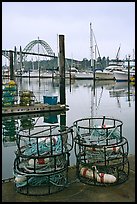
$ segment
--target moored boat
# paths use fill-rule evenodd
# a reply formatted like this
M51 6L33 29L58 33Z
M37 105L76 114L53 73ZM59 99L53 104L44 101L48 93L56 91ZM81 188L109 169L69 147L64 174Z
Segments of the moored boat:
M101 80L105 79L106 81L106 79L110 80L108 79L112 80L116 80L115 79L114 71L120 71L124 69L122 68L124 68L122 64L118 62L113 62L113 61L106 67L104 68L106 69L101 70L97 70L95 73L96 80L97 79L103 79Z
M114 80L115 78L113 72L109 71L104 69L103 71L101 70L97 70L95 73L95 79L100 80Z
M131 67L133 68L129 69L129 77L128 74L128 68L123 68L122 70L118 70L114 71L114 74L116 81L126 81L130 80L131 77L135 77L135 67Z

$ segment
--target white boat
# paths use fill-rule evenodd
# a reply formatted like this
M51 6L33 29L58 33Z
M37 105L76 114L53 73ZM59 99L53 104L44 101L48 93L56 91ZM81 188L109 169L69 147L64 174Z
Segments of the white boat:
M116 56L116 58L117 59L113 60L110 61L108 66L106 67L105 68L103 71L97 70L95 73L96 80L97 79L103 79L101 80L106 79L104 80L108 79L115 80L114 70L115 71L122 71L124 68L123 63L122 61L118 59L118 54L120 50L120 46L119 48Z
M43 78L50 78L54 77L55 73L51 71L41 71L40 73L40 77Z
M94 73L95 75L95 80L115 80L114 74L113 71L115 69L119 69L120 66L115 63L117 62L116 59L114 63L114 61L109 64L110 65L104 68L106 69L96 69L96 65L94 65L93 60L94 58L95 62L97 58L96 53L96 48L98 51L99 58L100 56L99 49L98 48L95 37L93 34L93 30L91 26L91 22L90 25L90 40L91 56L91 65L93 72L93 80L94 78ZM95 44L95 49L93 49L94 47L93 38L94 36L94 40L96 45ZM120 49L119 47L118 54ZM117 59L118 61L118 57L116 57ZM95 74L94 72L95 70Z
M115 80L115 78L113 72L114 71L110 71L106 69L102 70L104 71L100 70L96 70L95 73L95 79L100 80Z
M38 70L35 70L31 71L29 72L31 73L27 72L22 73L22 75L20 76L25 77L38 78L39 76L39 71ZM54 75L55 74L49 71L46 71L42 72L41 70L40 74L40 78L52 78Z
M75 79L93 79L93 72L85 71L79 71L75 73L74 78Z
M80 71L76 68L75 67L71 67L71 71L70 69L69 74L71 77L71 78L76 79L93 79L93 72L85 71Z
M95 73L95 78L97 79L99 79L104 80L102 79L107 80L115 80L115 78L114 71L117 70L121 71L123 68L123 66L114 64L115 65L110 64L110 65L106 67L103 71L99 70L98 69Z
M115 69L114 74L116 81L126 81L130 80L130 77L135 77L135 67L132 67L129 71L129 80L128 77L128 68L126 67L121 70L116 70Z
M30 77L28 76L33 77L39 77L39 71L37 70L32 70L34 71L27 72L23 72L21 76L24 77Z
M74 67L71 68L71 69L65 72L65 78L72 78L72 80L75 76L75 74L79 71ZM56 71L54 75L54 78L58 78L56 79L60 78L60 72L58 71Z

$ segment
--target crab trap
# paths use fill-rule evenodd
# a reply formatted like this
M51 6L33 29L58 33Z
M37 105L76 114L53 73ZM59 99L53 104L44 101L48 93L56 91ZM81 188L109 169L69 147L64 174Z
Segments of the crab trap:
M18 133L16 141L17 143L16 157L14 161L14 177L15 187L18 192L23 194L32 195L42 195L51 194L63 190L68 184L68 174L69 158L70 152L73 147L73 129L66 127L62 127L58 125L45 125L41 126L36 126L31 130L22 130Z
M123 123L119 120L107 117L95 117L89 118L80 119L74 122L75 134L74 138L75 144L75 149L74 147L76 158L76 172L77 176L81 182L92 185L114 185L122 183L128 179L129 173L129 168L128 153L129 151L128 142L126 138L122 136L122 129Z

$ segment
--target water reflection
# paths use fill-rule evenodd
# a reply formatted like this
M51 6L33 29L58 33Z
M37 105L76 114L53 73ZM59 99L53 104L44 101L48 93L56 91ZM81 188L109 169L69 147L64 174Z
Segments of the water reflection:
M127 82L118 82L120 83L116 83L115 86L113 86L111 90L109 90L110 97L115 97L117 101L118 107L121 108L120 98L123 97L125 97L128 102L129 102L129 106L131 106L130 100L131 102L131 100L135 101L135 90L134 86L131 85Z
M35 125L52 124L56 124L60 125L62 129L66 126L71 127L74 121L85 117L85 118L93 116L103 116L103 115L118 119L123 121L123 135L128 139L129 143L129 153L134 154L135 152L135 90L135 86L130 84L130 89L127 82L103 81L95 81L95 88L92 80L72 80L70 85L70 81L66 79L66 103L69 107L69 110L66 112L57 112L33 114L18 115L9 117L6 116L2 117L2 139L3 143L2 148L2 177L7 178L12 177L13 166L13 162L15 157L14 153L16 149L16 137L17 133L20 129L24 129L29 130L33 129ZM33 79L24 78L21 80L17 77L18 91L23 89L33 91L38 101L43 102L43 95L53 95L60 96L59 89L59 80L45 79L38 80L37 78ZM70 165L75 164L74 150L72 150L70 156Z
M18 120L15 119L14 116L10 116L12 117L7 117L3 118L2 123L2 127L3 143L4 147L13 146L17 145L16 144L16 138L17 132L19 128Z
M2 177L4 178L8 178L14 176L12 175L13 169L13 165L15 156L15 152L17 147L16 140L17 142L17 135L18 135L20 131L31 132L33 129L34 131L35 126L42 125L49 125L54 124L59 125L60 123L61 128L64 128L66 120L66 115L65 111L54 111L56 112L45 113L27 114L21 115L7 116L3 116L2 119L2 139L3 143L2 148L2 158L3 156L2 163ZM7 167L8 165L8 169Z

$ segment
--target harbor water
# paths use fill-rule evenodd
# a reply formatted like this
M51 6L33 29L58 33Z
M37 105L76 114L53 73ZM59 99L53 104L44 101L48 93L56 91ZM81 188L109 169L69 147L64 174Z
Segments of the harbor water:
M65 122L67 127L73 126L74 121L84 118L100 116L99 117L105 116L120 120L123 122L123 128L122 132L124 137L127 138L129 145L129 154L135 155L135 86L131 84L128 87L128 82L117 82L109 80L101 81L96 81L94 86L93 80L75 80L75 81L67 79L65 83L66 97L66 103L69 108L65 115ZM5 132L5 126L9 131L9 120L12 131L15 126L18 132L22 127L23 121L25 126L26 124L30 128L35 125L51 124L60 124L61 116L65 113L50 114L48 115L43 113L38 115L37 114L17 116L3 116L2 119L2 179L5 179L13 177L13 167L15 155L15 152L17 148L16 142L14 138L10 138L10 134L6 139ZM40 101L44 103L44 99L46 96L51 97L50 100L55 97L58 101L55 102L60 102L60 84L58 79L54 80L50 78L46 79L30 78L32 79L24 78L15 78L18 86L18 91L23 90L30 90L34 92L36 101ZM76 161L75 159L74 148L70 154L70 165L74 166Z

